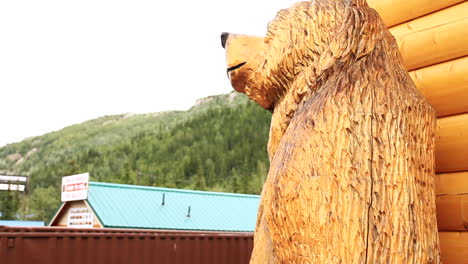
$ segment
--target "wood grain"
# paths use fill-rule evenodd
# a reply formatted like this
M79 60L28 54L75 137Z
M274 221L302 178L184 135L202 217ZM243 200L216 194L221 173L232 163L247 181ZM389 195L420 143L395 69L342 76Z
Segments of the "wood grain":
M438 117L442 117L455 114L468 113L468 58L466 55L465 57L413 71L410 72L410 75L415 84L434 108Z
M236 35L234 41L227 40L227 55L248 54L243 58L228 58L228 61L249 61L231 73L231 82L237 91L244 91L253 100L273 112L268 149L271 165L262 193L251 263L440 263L435 207L434 176L434 152L436 120L434 110L416 88L404 66L395 41L383 22L371 8L359 6L363 2L345 1L313 1L295 4L289 9L281 10L269 25L264 47L246 52L229 52L230 49L248 48L249 37Z
M385 24L389 27L408 21L413 19L436 11L464 1L465 0L410 0L412 1L404 0L368 0L368 5L377 10L377 11L382 18Z
M440 195L436 197L437 210L437 214L438 230L441 231L468 231L468 193L461 193L459 194Z
M445 24L450 23L461 20L467 18L468 14L468 2L462 2L462 3L449 7L427 15L422 17L417 18L390 28L389 29L392 34L396 37L401 37L408 34L425 30L438 26Z
M464 172L446 173L441 174L437 174L435 180L436 191L436 195L447 195L468 194L468 171Z
M464 264L468 263L468 232L439 232L442 262L445 264Z
M468 55L468 34L466 34L466 30L468 27L468 16L467 18L441 25L435 26L426 30L422 30L396 37L405 66L409 71L446 61L462 57Z
M437 119L436 145L436 172L441 173L463 171L468 171L468 114L463 114Z
M468 172L456 172L454 173L437 174L435 179L436 193L436 203L438 227L439 231L455 231L459 230L468 231Z

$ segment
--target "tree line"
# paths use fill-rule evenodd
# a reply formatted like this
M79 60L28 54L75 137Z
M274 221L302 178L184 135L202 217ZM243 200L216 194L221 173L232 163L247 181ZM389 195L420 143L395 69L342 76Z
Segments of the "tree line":
M206 103L195 107L185 112L170 112L158 114L108 116L69 127L59 131L0 148L0 173L11 173L30 176L30 190L29 195L5 192L0 193L0 207L3 218L42 220L47 221L57 209L59 202L61 177L77 173L90 172L92 181L108 182L129 184L214 191L259 194L269 166L266 150L271 114L249 100L243 95L222 95L209 98ZM13 160L11 156L18 153L23 157L23 161Z

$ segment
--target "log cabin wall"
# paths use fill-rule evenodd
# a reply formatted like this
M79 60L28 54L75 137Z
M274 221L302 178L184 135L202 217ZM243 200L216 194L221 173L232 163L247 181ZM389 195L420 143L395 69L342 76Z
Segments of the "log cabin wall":
M437 215L442 259L443 263L468 263L468 2L461 0L367 0L368 4L377 10L396 39L399 46L405 64L415 84L426 97L435 109L438 119L436 139L436 195Z

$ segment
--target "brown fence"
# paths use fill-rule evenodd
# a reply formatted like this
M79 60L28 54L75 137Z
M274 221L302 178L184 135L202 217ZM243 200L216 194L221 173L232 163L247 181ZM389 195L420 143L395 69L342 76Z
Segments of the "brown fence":
M253 245L253 238L252 233L227 233L141 230L119 229L80 229L58 228L28 228L6 227L0 226L0 263L13 264L75 264L110 263L115 264L142 263L204 263L229 264L248 263Z

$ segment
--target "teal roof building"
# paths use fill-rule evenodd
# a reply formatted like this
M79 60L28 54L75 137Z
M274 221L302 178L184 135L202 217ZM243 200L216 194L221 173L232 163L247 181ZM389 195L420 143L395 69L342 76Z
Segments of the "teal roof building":
M92 210L99 226L110 228L137 228L150 229L206 231L243 232L253 232L255 227L260 196L254 195L187 190L166 188L94 182L89 182L87 201L79 201L65 202L51 222L51 226L60 226L61 218L67 218L66 211L80 205L72 204L80 202L84 203L81 207L85 206Z

